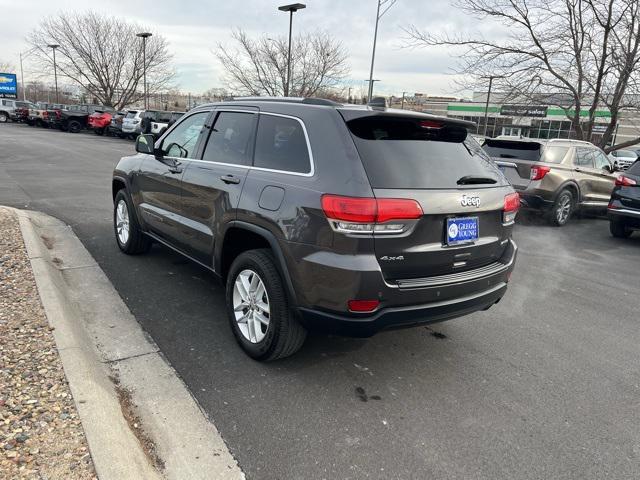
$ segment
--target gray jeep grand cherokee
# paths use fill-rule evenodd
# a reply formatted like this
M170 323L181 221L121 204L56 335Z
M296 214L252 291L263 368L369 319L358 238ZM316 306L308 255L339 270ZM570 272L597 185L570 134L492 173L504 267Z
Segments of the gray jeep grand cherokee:
M145 253L154 241L174 249L218 275L225 284L229 322L240 345L253 359L268 360L291 355L302 346L308 328L367 337L383 329L436 322L489 308L505 294L518 250L510 237L520 199L500 171L472 139L467 139L469 123L420 113L365 106L344 105L321 99L249 98L202 106L187 113L156 142L150 135L141 135L135 144L138 154L120 159L113 176L114 226L118 247L127 254Z

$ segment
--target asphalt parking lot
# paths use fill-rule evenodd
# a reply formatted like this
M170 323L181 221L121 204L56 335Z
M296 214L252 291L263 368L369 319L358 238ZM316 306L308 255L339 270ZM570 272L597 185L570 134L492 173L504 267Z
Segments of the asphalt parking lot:
M236 345L225 316L223 290L204 270L158 245L147 256L127 257L120 253L112 236L111 172L119 157L133 152L133 142L85 134L71 134L12 124L0 125L0 204L43 211L68 223L97 260L144 329L151 335L220 431L249 479L410 479L516 479L640 479L640 280L640 233L625 241L610 237L606 220L591 218L575 219L565 228L550 227L533 217L517 224L514 237L520 248L518 262L508 293L501 303L486 311L434 326L386 332L368 340L312 335L299 355L267 365L249 360Z

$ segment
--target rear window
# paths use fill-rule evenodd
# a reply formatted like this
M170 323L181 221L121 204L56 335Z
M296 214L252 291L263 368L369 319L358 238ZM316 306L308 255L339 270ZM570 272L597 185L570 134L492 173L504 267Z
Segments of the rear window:
M380 116L368 116L355 119L347 122L372 187L394 189L459 188L458 180L466 176L476 176L495 180L495 185L505 184L505 179L490 159L479 147L476 141L468 139L465 127L419 118Z
M633 175L640 176L640 159L639 161L636 161L628 168L627 172Z
M135 118L138 112L136 111L128 111L126 114L125 118L130 119L131 119Z
M482 147L490 157L498 159L515 159L531 161L539 161L541 156L542 144L535 142L522 142L503 140L497 140L487 139Z

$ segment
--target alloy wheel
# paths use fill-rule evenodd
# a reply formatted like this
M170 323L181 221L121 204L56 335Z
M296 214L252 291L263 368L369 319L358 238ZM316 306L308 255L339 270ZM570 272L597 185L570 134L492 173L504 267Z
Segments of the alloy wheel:
M258 274L254 271L249 269L244 269L236 276L233 292L233 301L234 315L240 331L246 340L252 343L258 343L263 340L266 335L270 321L270 307L269 298L264 283Z
M117 235L119 240L122 245L126 245L129 238L129 234L130 224L128 208L127 203L122 199L117 203L116 218L116 227Z
M558 223L563 224L568 220L570 214L571 206L571 200L569 196L565 195L560 199L556 212L556 216Z

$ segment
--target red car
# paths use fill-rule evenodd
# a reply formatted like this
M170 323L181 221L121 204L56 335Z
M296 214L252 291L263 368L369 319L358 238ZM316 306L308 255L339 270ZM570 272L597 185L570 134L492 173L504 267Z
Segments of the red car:
M103 135L107 130L111 123L112 113L103 111L96 110L95 113L91 114L88 118L88 127L94 131L98 135Z

